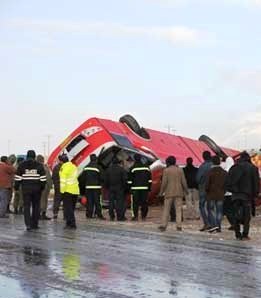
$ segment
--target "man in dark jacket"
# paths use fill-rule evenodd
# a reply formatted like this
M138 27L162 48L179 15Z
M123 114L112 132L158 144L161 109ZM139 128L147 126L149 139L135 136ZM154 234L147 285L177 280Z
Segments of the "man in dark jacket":
M110 219L113 220L115 219L115 214L114 210L116 209L117 220L122 221L126 220L125 215L126 206L125 205L125 197L127 186L127 173L124 169L120 164L119 160L115 157L112 164L107 170L105 174L105 186L108 190L109 200L109 211Z
M43 165L35 160L36 156L35 151L29 150L27 153L27 159L18 166L17 171L15 177L15 190L18 191L21 184L24 203L24 218L26 227L29 232L32 229L38 229L38 223L40 212L40 204L41 194L45 187L46 181L46 176L45 171ZM31 205L32 207L32 215L31 212Z
M183 168L188 187L188 195L185 196L186 202L187 214L189 219L194 219L199 218L199 200L198 185L196 179L197 174L198 170L193 164L193 159L190 157L186 160L187 164L185 168L184 169Z
M129 174L128 183L131 187L131 191L132 195L131 197L132 203L132 221L138 220L138 211L140 205L141 207L141 212L142 220L145 220L148 212L148 195L151 188L152 179L151 176L151 172L148 166L145 166L141 161L141 157L138 153L134 155L135 162L132 168L130 169Z
M206 208L207 207L206 192L205 187L206 179L207 175L211 168L212 164L211 157L211 153L208 151L204 151L202 156L204 161L200 167L199 166L198 172L196 178L197 184L198 182L199 196L199 206L200 212L204 225L200 230L201 231L205 231L209 229L210 225L208 216L208 212Z
M221 223L223 216L223 204L225 192L225 185L227 173L220 165L220 159L218 156L214 156L212 159L213 164L211 170L208 172L206 180L206 188L207 202L209 213L209 219L210 227L208 231L212 233L213 232L221 232Z
M239 161L230 169L228 179L228 191L232 192L232 199L234 208L235 216L235 235L237 239L241 240L248 240L250 239L248 235L249 233L252 206L254 205L254 199L258 196L259 192L259 174L257 169L250 161L250 155L246 152L242 152ZM240 224L243 224L243 232L241 232Z
M63 163L61 155L59 155L58 158L58 162L53 169L52 174L52 179L54 187L54 191L53 210L53 219L57 219L61 202L62 202L62 196L60 192L60 178L59 174L61 167Z
M97 217L104 220L105 219L102 214L102 195L101 191L102 187L102 171L100 167L98 165L98 160L96 155L91 153L90 158L90 163L85 167L82 175L81 180L84 185L85 190L85 194L87 198L86 215L86 217L91 218L95 217L94 216L94 207L95 209L95 213ZM81 185L80 188L82 188Z

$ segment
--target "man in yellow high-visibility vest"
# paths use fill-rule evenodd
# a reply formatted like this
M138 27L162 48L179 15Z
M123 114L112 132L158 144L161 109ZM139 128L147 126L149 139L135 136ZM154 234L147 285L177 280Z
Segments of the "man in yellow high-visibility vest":
M59 175L60 177L60 191L63 199L64 209L65 221L66 219L66 224L65 228L77 229L76 228L76 224L75 217L74 213L78 195L79 195L78 172L77 166L76 166L71 162L69 160L67 156L68 155L63 154L61 157L63 164L60 169Z

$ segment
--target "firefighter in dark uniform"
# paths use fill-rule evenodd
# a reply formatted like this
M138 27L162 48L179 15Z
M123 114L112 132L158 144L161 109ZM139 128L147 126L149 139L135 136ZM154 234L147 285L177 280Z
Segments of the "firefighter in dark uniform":
M112 162L112 164L107 170L105 174L105 186L108 190L109 200L109 211L110 219L113 220L115 219L115 211L116 209L117 221L126 221L125 214L126 209L125 196L127 188L127 173L121 165L119 160L115 157Z
M85 190L85 194L87 198L86 215L86 217L91 218L95 217L94 216L94 211L98 218L99 218L103 220L105 219L102 214L102 195L101 191L102 187L102 171L100 167L98 165L98 160L96 155L91 153L90 158L90 163L85 167L82 175L81 180L84 185Z
M143 220L145 220L148 212L148 195L151 188L152 179L151 176L151 172L149 168L141 162L141 157L138 153L134 155L135 162L132 168L130 169L128 183L130 185L131 193L131 203L132 219L133 221L138 220L138 211L140 205L141 207L141 215Z
M27 159L18 166L17 171L15 177L15 190L18 191L21 184L22 193L24 204L24 218L26 227L28 231L34 229L38 229L38 222L40 214L40 207L41 193L45 187L46 181L46 176L45 171L43 165L35 160L36 156L35 151L29 150L27 153ZM31 205L32 207L32 214L31 211Z

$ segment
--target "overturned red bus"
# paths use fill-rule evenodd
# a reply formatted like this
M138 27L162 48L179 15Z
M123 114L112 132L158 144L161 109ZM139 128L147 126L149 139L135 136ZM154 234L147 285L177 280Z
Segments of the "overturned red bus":
M217 146L211 139L205 136L201 136L200 140L196 140L141 127L135 119L130 115L126 115L121 117L119 122L106 119L96 118L91 118L87 120L69 135L52 153L49 158L48 163L51 168L56 164L58 157L61 153L66 153L71 161L79 167L79 175L84 168L90 161L90 155L94 153L98 156L100 165L105 169L110 165L114 156L121 160L126 168L130 167L129 157L133 157L134 153L139 153L142 157L144 162L149 166L152 172L152 189L150 195L150 200L151 204L155 200L159 190L162 171L166 157L173 154L177 159L177 164L182 166L186 164L187 157L192 157L196 166L201 164L203 151L208 150L223 157L238 155L238 151Z

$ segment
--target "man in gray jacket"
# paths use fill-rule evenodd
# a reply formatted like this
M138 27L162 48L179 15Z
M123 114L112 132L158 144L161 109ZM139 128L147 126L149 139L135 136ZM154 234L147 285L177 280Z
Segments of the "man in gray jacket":
M166 161L167 168L163 171L163 175L161 187L160 191L159 196L164 196L164 207L162 217L162 222L158 229L161 231L165 231L168 224L169 219L170 209L173 203L175 204L176 213L176 217L177 231L182 231L182 213L183 197L188 193L188 189L187 184L183 170L176 165L176 158L173 156L169 156Z

